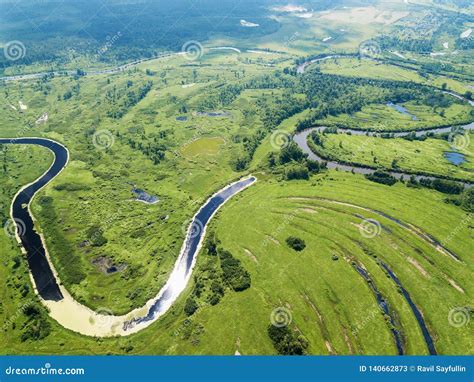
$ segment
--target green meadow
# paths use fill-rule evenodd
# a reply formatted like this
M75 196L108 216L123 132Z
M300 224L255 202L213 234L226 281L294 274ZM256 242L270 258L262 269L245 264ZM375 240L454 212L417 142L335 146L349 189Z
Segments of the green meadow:
M198 34L203 47L195 58L184 54L149 60L114 74L49 76L37 80L0 82L0 137L47 137L66 145L71 161L57 177L36 195L30 206L62 284L78 302L94 310L120 315L143 306L166 282L178 256L191 218L206 200L219 189L244 176L254 175L258 182L226 202L210 223L189 284L168 312L144 330L126 337L94 338L69 331L53 320L34 292L25 257L11 233L10 204L20 187L35 180L50 166L54 156L43 147L0 146L0 255L0 325L0 354L232 354L255 355L279 353L268 328L283 319L287 337L302 346L304 354L345 355L354 354L397 355L394 333L398 333L405 354L429 354L426 342L412 308L384 267L391 269L419 309L439 354L465 355L473 353L472 321L474 285L472 281L472 188L454 196L404 181L388 186L368 180L364 176L325 168L306 159L291 140L296 130L313 126L332 126L387 133L466 124L474 121L473 107L441 92L441 88L472 97L472 47L457 35L471 25L451 1L443 5L427 1L418 6L382 0L376 4L334 8L329 2L305 12L282 10L269 3L254 28L245 28L233 19L223 21L223 31ZM454 166L444 155L455 150L445 136L416 140L376 136L324 133L321 153L328 158L367 166L473 182L473 133L466 133L462 147L456 149L466 161ZM185 35L177 34L168 47L155 40L156 25L132 49L126 36L100 60L82 44L71 58L62 50L50 62L34 49L29 60L5 67L4 74L29 73L41 70L104 68L156 54L160 46L179 52ZM428 25L432 41L414 39L415 27L438 12L445 17L439 31ZM351 54L346 57L327 60L309 66L304 74L297 74L295 68L306 57L326 54ZM374 60L357 56L361 42L374 39L384 48ZM158 199L150 205L137 200L137 188ZM468 318L466 325L453 325L452 314L460 310ZM427 45L431 53L443 49L451 53L435 57L424 51ZM374 290L381 295L389 313L382 309ZM250 21L255 8L243 10ZM106 39L101 28L92 31ZM214 49L225 45L242 49ZM52 49L51 40L45 41L45 48Z
M473 163L473 156L469 146L456 150L446 140L429 138L423 141L410 141L400 138L385 138L340 134L327 134L324 139L324 147L318 151L326 157L335 158L342 161L362 164L371 167L379 167L389 169L407 171L413 173L422 173L439 175L462 180L472 181L474 168ZM460 152L464 157L464 162L459 165L452 164L444 155L450 152ZM467 135L470 139L474 138L473 133Z

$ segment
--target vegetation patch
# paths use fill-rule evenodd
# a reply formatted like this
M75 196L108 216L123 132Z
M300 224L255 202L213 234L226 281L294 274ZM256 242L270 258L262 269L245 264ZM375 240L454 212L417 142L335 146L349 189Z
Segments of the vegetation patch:
M300 252L298 251L302 251L306 246L306 244L304 240L300 238L291 236L285 240L288 246L294 250Z

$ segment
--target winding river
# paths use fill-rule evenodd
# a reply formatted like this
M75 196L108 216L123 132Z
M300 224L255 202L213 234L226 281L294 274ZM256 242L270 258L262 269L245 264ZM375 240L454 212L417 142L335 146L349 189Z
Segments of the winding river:
M326 162L329 169L335 169L362 174L372 174L376 169L360 165L348 164L333 160L326 160L315 153L308 145L308 138L313 131L322 131L328 127L325 126L317 126L296 133L293 137L293 141L299 146L302 151L308 155L308 158L320 162ZM441 128L437 128L413 131L418 136L420 136L430 132L433 133L445 133L451 131L451 127L445 127ZM352 129L346 129L338 128L336 133L345 133L349 132L354 135L364 135L373 136L378 133ZM396 178L399 179L403 176L409 176L414 175L408 172L398 171L387 171ZM388 131L384 133L391 133L395 137L401 137L409 135L412 131L400 132L390 132ZM422 178L429 179L436 179L440 178L433 175L416 175L415 177L418 181ZM474 122L463 126L460 126L466 130L474 130ZM459 180L457 181L468 185L473 183Z
M144 306L119 317L103 310L96 312L74 300L62 284L48 254L44 239L34 228L34 218L31 211L30 204L36 194L62 171L69 161L69 152L65 146L52 140L43 138L13 138L11 139L0 139L0 145L37 145L51 150L54 155L54 161L50 168L35 181L23 187L15 196L12 203L10 214L17 227L16 238L26 255L32 280L36 292L50 311L50 315L64 327L86 335L102 337L131 334L143 329L167 312L187 286L205 235L207 225L220 207L233 196L255 183L256 179L253 175L232 183L217 192L208 199L194 216L189 226L179 255L166 283L156 296L148 301Z
M101 337L124 336L137 332L147 327L168 311L187 286L205 235L207 225L220 207L233 196L255 183L257 178L251 176L234 182L212 195L202 206L192 219L188 229L178 257L167 281L155 297L151 299L142 307L120 316L116 316L105 310L94 311L75 300L61 283L47 250L44 237L34 229L34 218L31 211L30 205L35 195L64 169L69 159L69 153L66 147L59 143L45 138L0 138L0 145L37 145L51 150L55 158L50 168L35 181L23 187L15 196L12 203L10 214L17 227L16 238L27 258L31 278L36 292L49 310L50 316L66 328L85 335ZM312 159L320 162L324 160L311 150L307 142L309 134L313 131L321 131L325 127L315 127L296 133L293 137L294 142ZM430 354L436 354L432 340L422 318L421 314L406 291L401 289L421 326ZM328 168L364 174L374 173L374 169L332 161L327 161ZM449 127L415 131L417 137L429 132L438 133L451 132ZM120 67L88 74L103 74L123 70L132 65L136 65L139 61ZM355 135L373 135L377 133L351 129L339 129L339 132L350 132ZM393 331L399 354L403 354L402 340L398 331ZM401 287L399 281L390 269L386 268L391 278ZM390 172L397 178L410 174L402 172ZM411 133L411 131L393 133L397 138ZM474 130L474 123L463 126L467 130ZM3 78L3 80L26 79L24 75L14 78ZM316 58L313 62L334 57L334 56ZM302 74L309 63L307 63L298 71ZM447 93L466 101L459 94ZM429 176L419 176L416 178L436 178ZM26 75L37 76L44 74ZM468 102L474 106L474 102Z

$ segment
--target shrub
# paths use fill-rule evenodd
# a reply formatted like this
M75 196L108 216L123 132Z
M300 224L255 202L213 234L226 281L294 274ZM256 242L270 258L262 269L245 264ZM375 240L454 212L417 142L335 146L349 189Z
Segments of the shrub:
M22 342L29 340L36 341L40 340L46 337L50 334L51 330L51 325L47 318L44 314L41 307L36 304L30 304L24 309L24 314L27 318L26 323L22 326L23 330L21 337Z
M282 148L280 153L279 156L279 160L280 164L283 164L288 163L293 161L298 162L302 161L306 156L303 152L295 142L291 141L290 143Z
M474 212L474 188L470 188L465 190L462 194L460 198L461 202L461 207L468 212Z
M267 331L270 338L275 348L279 354L284 355L304 355L308 346L308 341L302 336L297 335L293 332L286 326L282 327L278 327L270 325Z
M194 298L190 297L186 300L186 302L184 308L184 312L189 316L193 315L197 310L199 306L198 305Z
M317 173L319 172L321 167L319 163L319 162L312 160L308 159L306 162L306 166L309 172L313 173Z
M463 186L453 181L446 180L440 179L436 179L432 181L432 187L436 190L443 193L448 194L460 194L463 190Z
M224 250L220 250L219 253L220 263L223 274L224 281L235 291L242 291L250 287L251 283L250 275L241 265L239 260L234 258L232 254L228 251Z
M93 226L88 229L86 234L88 238L88 240L91 244L92 246L99 247L104 245L107 243L107 239L103 236L103 231L101 227L97 226Z
M292 180L301 179L308 180L309 178L309 172L307 167L302 165L292 165L285 170L285 176L287 180Z
M291 236L286 239L286 242L288 246L296 251L302 251L306 246L305 242L301 239L296 237Z
M91 188L88 186L75 183L62 183L64 184L59 184L54 186L54 189L58 191L68 191L72 192L75 191L88 190Z
M378 170L374 172L375 173L365 175L366 178L374 182L391 186L395 184L397 181L395 177L388 173L380 170Z

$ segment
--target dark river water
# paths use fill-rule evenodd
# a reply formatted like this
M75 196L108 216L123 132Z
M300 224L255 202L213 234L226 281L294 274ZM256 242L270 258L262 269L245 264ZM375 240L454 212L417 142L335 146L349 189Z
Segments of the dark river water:
M53 164L48 171L32 184L21 190L14 199L12 207L12 213L14 220L18 219L22 223L17 230L23 246L26 251L28 264L39 294L43 299L57 301L62 299L63 297L45 254L45 250L40 237L34 229L33 221L27 207L35 194L61 171L67 163L68 159L68 152L65 147L55 142L46 139L36 138L21 138L17 139L0 139L0 144L30 144L45 147L52 151L55 155L55 159Z
M23 246L26 251L28 264L39 294L43 299L58 301L63 299L58 283L48 262L43 244L40 237L34 229L33 220L28 210L28 206L35 194L55 177L64 168L68 161L68 150L60 144L46 139L38 138L19 138L17 139L0 139L0 145L7 144L28 144L41 146L47 148L53 152L55 156L54 162L48 171L30 185L21 190L13 200L12 209L13 218L21 222L17 231ZM157 315L166 311L184 289L191 274L194 261L198 253L199 247L203 240L206 226L214 214L222 204L234 195L256 181L256 177L250 177L231 184L212 196L201 208L192 220L186 236L181 253L167 282L145 316L125 323L125 328L129 328L139 323L153 320Z
M143 322L154 320L156 316L165 312L184 289L191 274L194 261L198 253L199 247L203 240L204 236L204 229L218 208L227 200L237 193L250 185L256 181L256 177L252 177L238 181L228 186L210 198L201 208L192 220L191 224L186 236L184 247L167 283L160 292L156 300L150 308L145 316L127 322L123 325L125 330Z

